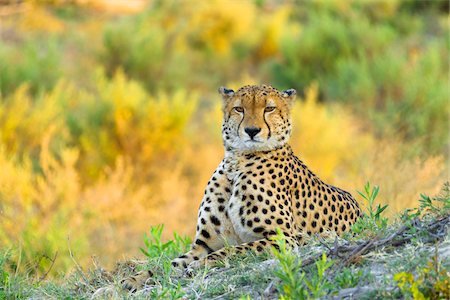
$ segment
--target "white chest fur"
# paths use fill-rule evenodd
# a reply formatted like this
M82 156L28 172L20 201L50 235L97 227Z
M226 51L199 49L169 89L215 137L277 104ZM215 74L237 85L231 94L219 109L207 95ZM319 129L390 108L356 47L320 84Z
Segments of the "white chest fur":
M260 239L260 235L254 233L246 224L247 220L246 215L247 210L246 203L248 201L243 201L241 191L239 191L239 181L245 169L244 167L245 161L242 156L225 156L225 169L228 178L232 184L232 190L231 197L228 203L228 213L235 232L242 242L251 242Z

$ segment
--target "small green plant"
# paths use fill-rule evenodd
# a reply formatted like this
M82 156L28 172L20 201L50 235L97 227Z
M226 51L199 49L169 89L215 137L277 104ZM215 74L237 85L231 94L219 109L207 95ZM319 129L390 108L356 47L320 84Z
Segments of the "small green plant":
M406 209L401 213L400 218L403 222L409 220L419 217L423 215L442 216L450 214L450 182L445 182L440 193L433 197L424 194L420 194L419 204L419 208L410 208Z
M315 264L315 270L309 273L306 279L306 274L302 269L302 265L299 259L286 245L286 240L280 231L274 239L277 241L278 249L273 249L273 253L278 260L281 267L275 271L275 275L281 280L281 285L280 289L281 295L280 299L301 299L318 298L326 295L331 285L325 276L326 270L330 268L333 264L333 262L327 259L325 252Z
M308 295L304 283L305 273L301 269L301 263L298 258L287 247L284 235L279 230L277 236L273 238L277 241L278 249L273 248L272 250L279 263L280 267L275 271L275 275L281 280L280 290L281 294L280 299L307 299Z
M363 275L363 271L361 269L355 270L351 268L343 268L334 278L333 280L338 287L343 289L344 288L351 288L357 286L361 279Z
M305 283L309 291L314 298L319 298L325 296L327 292L331 286L330 282L326 279L325 274L326 270L330 268L333 264L333 261L327 260L326 254L323 252L321 259L315 263L317 273L312 273L308 280L305 277Z
M170 257L174 257L187 250L191 240L187 237L182 237L176 233L174 233L174 239L167 242L162 242L162 233L165 225L159 224L161 225L154 226L150 228L150 235L144 234L144 240L145 248L140 248L141 252L148 258L155 258L159 257L164 254L166 256Z
M434 197L430 197L424 194L420 194L419 204L420 202L419 211L431 213L435 215L444 215L450 213L450 182L446 182L443 186L442 190L440 194Z
M380 216L385 210L389 205L382 205L378 204L375 208L375 200L377 196L380 188L376 185L372 187L368 181L364 187L364 192L358 191L358 194L364 199L367 204L366 209L368 214L364 214L352 227L353 232L359 234L363 232L377 232L386 229L388 222L388 218Z

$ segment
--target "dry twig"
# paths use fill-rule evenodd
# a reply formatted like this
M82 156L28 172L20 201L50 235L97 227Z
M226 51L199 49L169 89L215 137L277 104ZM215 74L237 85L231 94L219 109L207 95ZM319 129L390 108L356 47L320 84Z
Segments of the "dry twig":
M49 257L47 257L51 262L51 264L47 271L39 278L38 283L41 283L47 276L53 267L58 255L58 251L57 250L53 258L54 259L50 259Z

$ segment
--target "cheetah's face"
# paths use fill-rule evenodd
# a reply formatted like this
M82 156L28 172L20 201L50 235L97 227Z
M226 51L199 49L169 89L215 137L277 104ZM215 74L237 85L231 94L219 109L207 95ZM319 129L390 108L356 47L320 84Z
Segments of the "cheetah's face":
M296 93L295 89L292 89L281 92L270 86L263 85L261 86L244 86L235 92L232 90L222 87L219 91L223 97L224 101L223 109L224 119L222 127L222 132L225 148L243 151L268 151L279 147L287 143L291 134L291 109Z

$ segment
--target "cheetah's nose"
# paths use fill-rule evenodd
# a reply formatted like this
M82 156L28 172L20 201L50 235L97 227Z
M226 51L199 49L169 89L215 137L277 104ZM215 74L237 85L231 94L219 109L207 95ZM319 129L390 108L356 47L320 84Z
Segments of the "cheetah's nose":
M244 131L249 135L252 140L254 137L255 136L261 131L261 128L250 127L246 127Z

